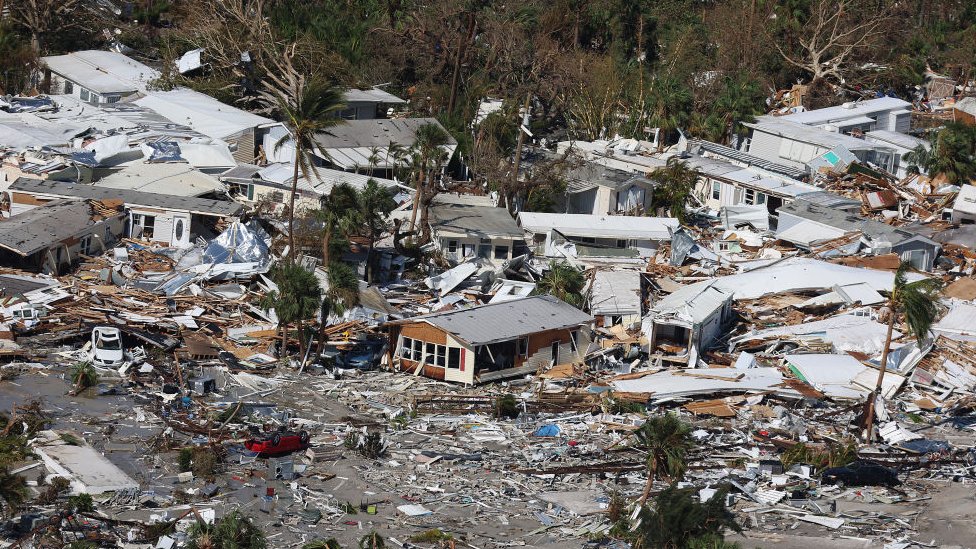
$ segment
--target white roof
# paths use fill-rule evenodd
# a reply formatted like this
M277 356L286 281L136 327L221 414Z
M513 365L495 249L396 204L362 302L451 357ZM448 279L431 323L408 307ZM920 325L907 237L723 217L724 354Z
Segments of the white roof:
M319 167L317 178L312 174L313 181L310 181L300 174L298 184L299 189L320 194L328 194L337 183L346 183L358 189L363 189L369 180L372 179L384 187L404 188L401 184L393 180L368 176L368 175ZM294 163L274 163L259 170L258 174L261 179L278 184L290 184L294 173Z
M777 368L767 367L746 369L726 368L716 368L665 370L634 379L611 381L613 389L620 392L651 393L654 399L662 399L717 393L744 393L756 391L769 391L777 394L799 397L799 393L794 390L783 387L783 375Z
M641 311L640 288L640 273L635 270L598 270L594 275L590 298L590 313L594 315L638 315Z
M129 94L139 91L145 91L147 83L159 77L159 72L120 53L111 51L91 50L84 50L63 55L42 57L42 61L50 70L83 87L100 94L114 93Z
M216 178L194 169L186 163L147 163L140 160L127 165L124 169L98 180L95 184L99 187L135 190L175 196L195 197L224 190L224 186Z
M931 149L931 144L926 140L902 133L888 130L873 130L865 133L865 139L869 141L893 146L901 152L905 152L916 149L920 144L927 149Z
M807 125L820 125L858 118L863 119L870 115L905 109L911 109L911 103L892 97L882 97L874 99L851 102L842 105L800 112L779 117L780 119ZM867 119L871 123L875 119Z
M186 88L179 88L169 91L153 91L146 96L135 101L136 104L149 108L175 123L185 126L210 137L219 139L229 137L265 124L274 124L273 120L233 107L205 94Z
M932 332L936 334L944 336L951 339L963 341L976 341L976 308L973 304L962 302L955 302L952 306L949 312L932 327Z
M540 234L555 230L567 236L648 240L670 240L671 231L679 226L678 220L671 218L577 214L564 214L533 212L520 212L518 216L519 224L522 228L530 232Z
M687 285L663 298L655 304L651 311L651 316L658 318L669 317L692 324L700 323L710 318L715 312L720 310L732 297L732 292L718 288L714 280L698 284Z
M972 185L963 185L957 195L953 204L953 210L967 213L976 214L976 186Z
M343 95L343 99L346 103L359 102L371 102L389 104L405 104L405 100L387 92L379 88L373 87L374 88L364 89L352 88L345 91Z
M786 356L786 363L808 383L828 396L837 399L862 399L875 387L878 371L867 366L848 354L800 354ZM900 388L905 378L889 370L889 375L886 375L882 385L882 393L887 397L891 396Z
M803 220L785 229L776 233L776 237L781 240L793 243L801 246L808 247L817 243L839 238L847 233L843 230L810 220Z
M839 133L833 132L783 119L783 117L760 116L755 123L742 123L746 126L761 132L779 136L790 140L813 144L830 149L841 146L851 151L862 150L885 149L880 145L870 143L864 140Z

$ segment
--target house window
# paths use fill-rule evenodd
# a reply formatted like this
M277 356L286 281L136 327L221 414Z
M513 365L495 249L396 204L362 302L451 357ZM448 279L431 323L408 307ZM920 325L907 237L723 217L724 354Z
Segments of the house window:
M517 341L517 352L520 357L527 357L528 353L528 337L520 337Z
M80 93L80 97L82 101L88 101L91 99L91 95L89 91L85 88L81 88Z
M270 193L271 201L277 203L284 203L284 193L281 191L274 191Z
M456 347L451 347L447 349L447 369L460 369L461 365L461 349Z
M756 196L756 191L752 189L745 189L744 194L744 203L750 205L755 204Z
M475 252L475 246L472 244L462 244L461 246L462 252L462 256L466 258L474 256Z
M449 240L448 243L448 252L452 253L456 253L458 248L458 241L456 240Z
M413 339L411 338L403 337L402 340L399 355L403 358L410 360L412 360L412 353Z
M621 249L626 248L627 248L628 244L628 240L617 240L616 243L616 247Z
M426 343L426 347L425 352L424 361L426 364L433 365L435 364L436 356L436 344L430 343Z
M155 221L155 216L153 216L142 214L132 214L133 235L147 239L151 239L154 235ZM137 232L136 227L140 227Z
M509 250L509 246L494 246L494 259L508 259Z
M92 235L86 235L80 239L80 253L84 255L91 255L92 241Z
M417 340L413 340L413 352L411 356L412 360L419 362L422 360L423 352L423 341Z
M443 368L447 365L446 364L447 347L444 345L436 345L436 366Z
M116 103L120 101L120 96L116 96L112 95L114 96L106 96L106 100L105 102L110 104L112 103Z
M63 92L65 95L69 95L73 94L73 83L69 81L65 81L64 84Z
M721 183L713 180L712 184L711 196L713 200L721 200Z

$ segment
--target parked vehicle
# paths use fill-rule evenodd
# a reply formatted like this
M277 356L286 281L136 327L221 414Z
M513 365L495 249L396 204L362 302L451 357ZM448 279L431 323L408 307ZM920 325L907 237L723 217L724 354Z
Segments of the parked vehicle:
M259 457L265 457L280 456L307 449L309 446L309 434L304 430L297 433L289 432L277 432L261 438L254 438L246 440L244 445L247 450L257 453Z
M875 462L863 460L857 460L845 466L825 469L821 474L821 481L826 484L836 484L846 486L896 486L900 484L896 471Z
M95 366L102 367L116 367L121 365L125 361L121 332L118 328L104 326L100 326L93 329L91 337L91 358Z

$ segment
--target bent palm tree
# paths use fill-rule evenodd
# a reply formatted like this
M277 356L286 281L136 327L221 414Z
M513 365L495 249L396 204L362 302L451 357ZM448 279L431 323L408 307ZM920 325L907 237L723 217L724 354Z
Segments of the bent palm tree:
M895 273L894 284L888 298L889 316L885 344L881 358L880 368L875 389L869 396L866 408L866 434L870 440L874 416L874 404L876 396L881 393L883 381L886 373L894 326L898 315L903 313L907 326L921 347L938 314L937 300L942 284L941 280L934 278L928 278L912 282L908 282L907 273L913 268L909 262L903 261Z
M659 478L670 481L680 480L686 469L685 457L693 445L690 433L692 428L675 415L669 414L649 418L635 434L637 442L647 453L648 478L644 490L638 502L640 506L645 503L649 496L655 479Z
M280 63L282 74L278 75L273 71L269 71L268 77L272 84L271 89L261 93L263 101L280 115L289 132L274 144L276 153L289 144L294 147L294 166L289 203L288 228L289 257L292 261L295 257L294 230L295 204L299 175L311 180L311 175L319 175L313 159L315 154L323 158L329 157L315 140L317 134L326 132L331 128L346 122L337 115L345 106L341 89L320 81L309 81L291 65L290 56L286 53Z

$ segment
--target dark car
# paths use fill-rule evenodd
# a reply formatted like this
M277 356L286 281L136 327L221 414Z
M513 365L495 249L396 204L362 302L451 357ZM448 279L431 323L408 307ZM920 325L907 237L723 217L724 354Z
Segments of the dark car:
M827 484L835 484L845 486L896 486L900 484L896 471L875 462L862 460L857 460L845 466L825 469L821 474L821 482Z
M335 361L336 366L347 369L371 370L378 366L380 359L380 345L364 343L356 344L352 349L339 354Z

